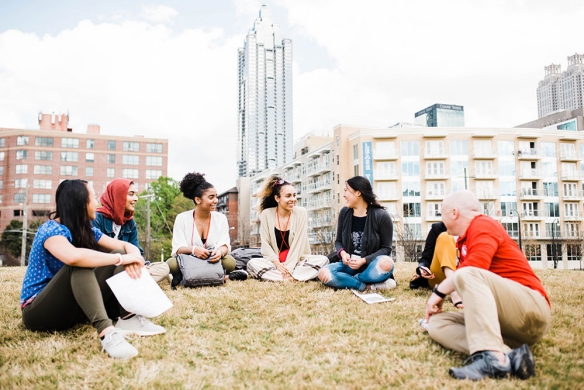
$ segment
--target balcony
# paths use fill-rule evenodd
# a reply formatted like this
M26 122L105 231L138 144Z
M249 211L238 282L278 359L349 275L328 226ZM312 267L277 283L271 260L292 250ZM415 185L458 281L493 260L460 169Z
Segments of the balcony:
M517 158L520 160L538 160L542 158L542 157L538 150L534 148L530 148L526 149L521 149L517 151Z
M581 173L578 171L564 171L566 172L561 172L561 176L560 176L563 181L577 181L581 180Z
M376 194L378 198L379 201L392 201L399 200L400 198L397 191L384 191Z
M427 180L444 180L449 178L449 173L445 170L433 170L431 171L426 171L424 174L424 178Z
M537 169L520 169L518 173L518 178L521 180L541 180L543 177L541 170Z
M386 180L394 181L399 179L399 175L396 171L386 170L374 170L374 172L373 176L375 180Z
M563 220L568 221L582 221L583 219L582 215L584 214L581 211L577 210L578 211L573 211L568 214L564 214L563 216Z
M478 180L489 179L496 179L499 177L498 173L492 170L488 170L484 171L482 170L480 171L475 171L471 172L472 179L473 178Z
M315 210L325 208L331 208L332 206L332 198L323 198L325 199L311 200L307 201L306 206L307 210Z
M445 191L429 191L425 194L424 198L426 201L435 200L443 200L445 196Z
M332 232L315 232L309 234L309 243L312 244L330 244L334 241L334 237Z
M394 149L374 149L373 152L373 159L376 160L397 160L399 156L398 150Z
M442 214L436 211L432 210L430 210L426 218L426 221L431 222L438 222L442 220L441 215Z
M330 180L319 180L319 181L311 183L306 186L306 193L314 193L326 190L330 190L331 188L331 184L332 184Z
M523 221L541 220L544 219L543 212L539 210L525 210L521 212L521 217Z
M330 159L326 159L328 160L323 160L316 163L313 163L308 166L305 173L308 176L315 176L331 171L332 163L331 165Z
M572 191L563 191L562 194L562 200L567 201L578 201L582 200L582 192L574 190Z
M424 149L423 152L423 158L426 159L446 159L450 156L447 150L438 150Z
M492 200L499 199L500 195L499 191L494 189L484 190L476 190L475 188L475 195L476 193L478 199L481 200Z
M561 150L560 153L560 161L579 161L580 159L580 154L578 151L574 150Z
M544 190L528 188L522 188L520 191L519 195L519 199L522 200L540 200L544 198L545 194Z
M498 151L495 149L488 150L478 149L474 149L471 153L471 158L476 159L490 159L488 160L496 159L498 156Z

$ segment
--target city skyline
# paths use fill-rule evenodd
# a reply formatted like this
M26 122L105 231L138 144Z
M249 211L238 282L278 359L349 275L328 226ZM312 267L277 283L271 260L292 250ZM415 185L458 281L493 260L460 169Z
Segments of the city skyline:
M169 137L169 175L178 180L189 170L203 171L220 192L234 186L237 142L237 79L236 54L263 2L254 1L223 1L213 2L162 1L159 6L147 6L140 1L126 0L88 5L57 1L48 7L40 1L23 2L7 1L0 6L0 64L0 127L34 128L38 111L70 111L73 132L82 131L91 123L100 124L104 133ZM353 2L324 3L275 1L267 3L283 34L294 42L294 135L296 140L311 131L331 132L338 123L385 127L397 122L413 121L413 112L437 102L450 102L464 106L466 127L511 127L537 118L536 89L545 65L566 62L567 55L584 51L577 17L584 9L584 5L575 1L483 4L435 1L412 4L375 1L357 7ZM561 39L543 28L550 20L562 20Z

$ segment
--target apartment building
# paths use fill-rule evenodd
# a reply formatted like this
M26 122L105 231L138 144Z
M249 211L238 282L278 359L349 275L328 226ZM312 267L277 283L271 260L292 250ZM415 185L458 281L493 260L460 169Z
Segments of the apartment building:
M482 212L500 221L511 236L516 239L534 268L580 268L584 233L582 229L584 192L584 134L541 129L449 128L374 128L340 125L335 128L331 142L299 157L282 167L251 177L250 192L255 193L271 173L278 173L295 185L298 193L298 203L308 209L310 242L314 253L326 253L332 249L338 212L346 204L342 197L345 180L354 175L363 175L371 181L376 194L394 220L395 257L400 261L416 255L431 224L441 220L441 204L446 194L466 188L476 193L481 203ZM252 203L250 211L251 241L259 244L258 215ZM414 254L407 247L413 243Z
M0 128L0 230L4 228L13 219L22 220L26 209L28 224L32 220L46 218L55 207L54 193L61 180L80 178L92 183L99 197L109 182L116 177L123 177L133 180L140 191L144 190L150 182L168 174L168 140L160 138L129 137L112 135L102 135L98 125L89 125L85 134L73 132L69 125L69 114L39 113L39 130Z

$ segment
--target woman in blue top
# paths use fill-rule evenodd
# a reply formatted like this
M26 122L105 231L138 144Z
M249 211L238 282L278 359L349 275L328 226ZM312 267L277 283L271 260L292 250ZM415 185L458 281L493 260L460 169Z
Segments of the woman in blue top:
M119 272L124 270L133 278L140 277L144 261L138 248L126 242L114 239L102 234L99 230L91 227L90 221L94 219L98 203L93 187L83 180L65 180L56 189L56 211L51 214L51 219L40 226L33 242L29 258L29 264L24 278L20 301L25 328L36 331L60 331L89 320L98 332L104 350L114 358L126 359L136 355L138 351L125 340L123 334L132 333L130 329L122 329L113 326L105 307L118 302L105 280L113 275L117 267ZM108 252L117 251L125 251L125 254Z
M325 286L341 289L346 288L360 291L388 289L397 287L393 277L394 263L391 257L393 228L392 220L383 206L378 203L374 194L369 180L361 176L356 176L346 181L344 191L344 197L348 205L341 210L339 216L335 246L340 262L330 264L320 270L318 276Z

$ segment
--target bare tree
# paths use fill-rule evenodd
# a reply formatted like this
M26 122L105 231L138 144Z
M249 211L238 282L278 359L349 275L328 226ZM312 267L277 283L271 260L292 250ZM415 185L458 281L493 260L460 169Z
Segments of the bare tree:
M403 218L397 216L394 220L394 234L396 235L398 247L401 247L403 255L403 260L406 262L417 262L420 254L423 247L424 241L421 236L421 232L414 228L413 224L404 223Z

